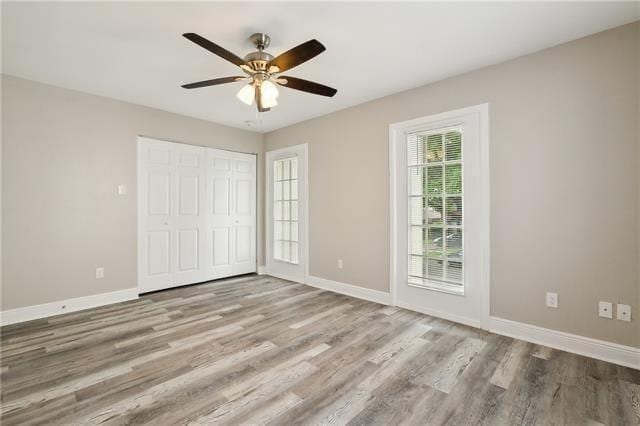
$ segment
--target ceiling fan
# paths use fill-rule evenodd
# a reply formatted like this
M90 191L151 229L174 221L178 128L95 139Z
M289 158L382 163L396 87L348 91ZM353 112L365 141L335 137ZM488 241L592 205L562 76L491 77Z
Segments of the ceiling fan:
M337 93L336 89L315 82L288 76L280 76L279 74L303 63L323 52L325 48L321 43L313 39L299 45L275 57L263 50L270 45L270 37L263 33L255 33L249 38L256 47L257 51L252 52L241 58L199 35L194 33L184 33L184 37L207 50L240 67L246 75L219 78L182 85L183 88L191 89L247 80L248 84L242 87L237 95L240 100L250 106L255 99L258 111L263 112L268 111L277 104L278 91L276 84L293 89L324 96L331 97Z

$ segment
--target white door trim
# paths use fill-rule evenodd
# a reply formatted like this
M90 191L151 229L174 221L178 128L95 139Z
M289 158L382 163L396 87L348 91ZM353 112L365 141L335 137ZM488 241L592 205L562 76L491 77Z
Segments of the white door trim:
M489 105L486 103L478 105L428 116L391 124L389 128L390 216L390 288L392 304L396 305L397 297L397 269L398 265L397 254L397 240L398 210L396 189L397 185L397 162L396 153L401 136L407 129L436 121L447 120L463 115L474 113L479 113L480 123L479 141L480 146L481 190L481 221L482 225L480 238L482 243L480 264L481 268L482 313L480 327L488 330L490 326L490 204L489 147L489 122L488 117Z
M306 143L265 152L265 220L266 224L265 229L265 261L266 273L275 277L303 283L307 282L310 275L309 270L309 195L308 191L309 183L308 154L308 144ZM302 278L287 276L274 272L271 263L271 255L272 221L271 200L270 163L277 157L289 154L295 154L303 152L303 166L305 175L305 179L299 183L299 202L302 210L303 228L302 233L304 240L302 251L304 255L304 266L303 264L304 275Z

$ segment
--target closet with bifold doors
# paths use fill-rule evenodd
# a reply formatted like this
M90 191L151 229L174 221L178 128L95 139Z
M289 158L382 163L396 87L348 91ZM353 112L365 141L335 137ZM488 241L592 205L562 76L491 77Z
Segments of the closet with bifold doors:
M247 273L256 272L256 155L138 137L138 288L141 293Z

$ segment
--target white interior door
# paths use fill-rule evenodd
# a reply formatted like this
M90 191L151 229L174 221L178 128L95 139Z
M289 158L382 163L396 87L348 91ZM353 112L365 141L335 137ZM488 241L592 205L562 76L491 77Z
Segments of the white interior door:
M210 246L209 252L210 256L207 263L208 272L210 276L216 278L228 276L233 274L233 243L234 221L232 207L232 168L233 160L231 152L212 150L207 152L207 201L209 218L207 234Z
M481 327L488 316L488 205L488 109L483 105L392 125L390 130L392 182L392 266L391 279L395 305L477 327Z
M207 151L207 200L209 220L208 222L209 254L207 265L209 279L252 272L256 272L256 156L212 149Z
M231 194L233 219L232 266L232 275L256 272L256 157L243 154L233 153L232 172L231 182L232 186Z
M138 197L139 287L141 292L146 292L256 271L256 155L238 153L155 140L140 137L138 147L139 169L138 173L139 189Z
M267 267L270 274L279 277L299 282L305 282L307 271L307 201L307 145L303 144L274 151L267 152L266 157L267 181L267 206L266 210L267 230Z
M138 193L139 197L138 218L138 273L141 292L172 286L174 281L173 248L173 219L172 210L174 201L173 184L173 162L174 154L172 145L163 142L141 138L138 147L139 168L138 173Z
M204 209L206 179L205 154L205 148L186 145L173 143L174 160L173 175L174 191L173 240L174 254L172 258L174 262L174 280L173 285L183 285L206 280L203 256L206 250L206 240L204 236L206 228L206 215Z

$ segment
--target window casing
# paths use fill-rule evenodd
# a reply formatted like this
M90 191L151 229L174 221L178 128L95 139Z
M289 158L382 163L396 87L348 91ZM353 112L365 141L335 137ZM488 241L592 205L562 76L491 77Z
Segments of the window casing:
M273 256L275 260L294 264L298 264L299 260L299 251L298 194L298 157L290 157L274 161L274 200L273 225L274 239Z
M451 127L435 130L414 132L407 134L409 239L408 281L410 285L423 286L456 293L464 293L464 243L463 204L464 200L463 183L463 159L462 144L463 132L461 127Z

